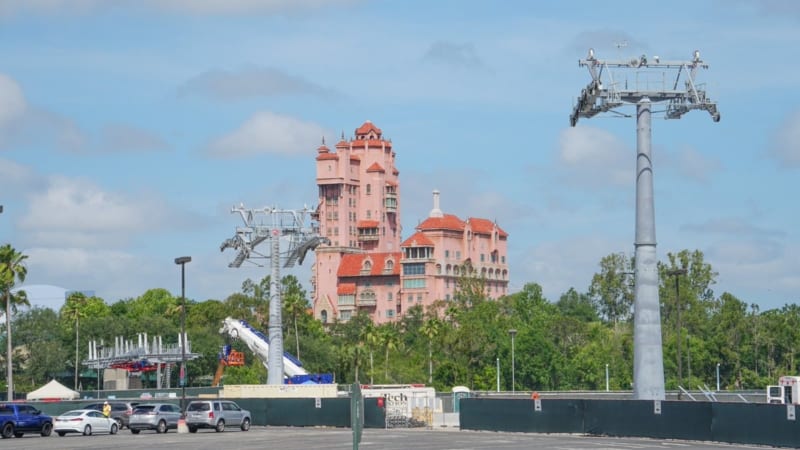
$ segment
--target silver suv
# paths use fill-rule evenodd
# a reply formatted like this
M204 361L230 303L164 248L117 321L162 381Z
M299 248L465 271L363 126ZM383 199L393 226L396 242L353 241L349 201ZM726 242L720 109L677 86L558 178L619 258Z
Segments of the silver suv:
M165 433L169 429L177 429L179 419L181 415L180 408L176 405L168 403L151 403L137 405L130 417L128 427L133 434L137 434L142 430L154 430L158 433Z
M221 432L225 430L226 425L237 426L243 431L249 430L251 422L251 416L250 412L239 407L235 402L222 400L205 400L201 401L193 401L188 404L186 411L186 422L189 432L194 433L200 428L214 428L216 432Z

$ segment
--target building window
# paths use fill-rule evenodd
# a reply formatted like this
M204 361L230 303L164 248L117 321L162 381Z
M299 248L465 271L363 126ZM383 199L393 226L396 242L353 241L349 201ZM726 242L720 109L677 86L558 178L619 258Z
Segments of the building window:
M387 309L386 312L386 317L389 318L393 318L395 314L395 311L392 309Z
M409 294L407 297L407 301L410 303L414 302L413 301L413 294Z
M350 320L351 318L351 311L341 311L340 316L341 320L346 321Z
M371 195L371 184L367 184L366 187L366 195Z
M505 256L501 256L501 261L504 265L506 261L506 260Z
M417 300L418 302L422 302L422 294L418 294L417 296Z
M390 272L393 271L394 262L391 260L387 260L385 264L385 269ZM388 282L391 283L392 283L392 281Z
M327 310L322 310L320 315L322 323L324 324L327 323L328 319L328 314Z
M437 264L436 266L437 272L437 274L441 275L442 273L442 268L441 264Z
M451 299L451 297L449 293L447 294L446 295L446 301L450 301Z
M485 261L485 256L484 254L480 254L480 261L483 262Z
M355 305L355 296L353 295L339 295L338 300L338 305L343 306L350 306Z
M412 279L403 279L403 289L412 289L425 288L426 283L424 278L416 278ZM409 295L409 301L413 301L413 295Z
M425 275L425 263L414 263L412 264L403 264L403 275Z
M461 259L461 253L460 251L456 251L456 259L459 260Z
M387 299L388 301L392 301L393 299L393 295L390 291L387 295Z

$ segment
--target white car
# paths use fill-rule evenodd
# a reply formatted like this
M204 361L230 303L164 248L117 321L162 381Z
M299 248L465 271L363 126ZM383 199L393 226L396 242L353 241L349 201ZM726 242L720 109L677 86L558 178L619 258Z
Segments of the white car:
M112 418L104 416L101 412L94 410L80 409L68 411L58 416L53 419L53 431L62 437L68 433L81 433L86 436L96 433L103 433L116 434L119 428L117 422Z

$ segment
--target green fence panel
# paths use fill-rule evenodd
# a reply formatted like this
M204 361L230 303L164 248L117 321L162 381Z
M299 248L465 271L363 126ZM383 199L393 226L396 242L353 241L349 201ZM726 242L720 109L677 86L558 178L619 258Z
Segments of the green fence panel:
M385 407L379 406L379 398L364 398L364 428L386 428L385 411Z
M713 403L713 417L711 433L711 440L723 442L777 446L796 447L800 446L800 417L789 421L787 408L794 407L790 405L770 404L757 404ZM800 416L800 407L796 412Z
M541 411L535 411L535 401L530 399L504 399L476 398L460 398L460 429L521 432L566 433L581 433L583 428L582 423L583 407L582 400L557 399L549 400L541 400Z
M313 398L273 398L267 399L266 424L274 426L317 426L350 427L350 398L320 398L319 409L316 405L317 399Z
M701 402L660 401L660 413L656 413L656 402L651 400L585 400L585 411L584 420L585 432L589 434L617 436L630 436L707 441L711 440L711 403Z

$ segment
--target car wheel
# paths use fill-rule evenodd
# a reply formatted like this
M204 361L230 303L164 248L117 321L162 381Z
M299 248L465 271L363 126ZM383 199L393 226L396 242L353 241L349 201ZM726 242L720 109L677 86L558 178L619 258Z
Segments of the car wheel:
M24 433L22 432L15 432L14 435L16 438L20 438L23 437Z
M50 435L52 431L52 423L48 423L43 424L40 434L44 437L50 436Z
M119 428L117 424L118 423L112 423L111 427L110 428L110 434L115 434L118 432Z
M1 435L3 439L11 438L14 434L14 425L10 422L3 425L2 430L0 430L0 435Z
M251 423L249 418L245 418L242 423L241 426L241 430L244 431L248 431L250 428Z
M167 429L167 426L166 422L162 420L158 424L156 430L157 433L166 433Z
M193 426L188 426L188 431L191 433L196 433L198 430L198 428Z
M66 432L62 432L60 431L56 433L59 435L57 436L64 437L66 434Z
M224 420L221 420L217 422L215 429L216 432L223 432L225 428L225 424Z
M117 424L119 430L120 428L120 431L123 427L123 423L121 418L116 418L115 420Z
M92 434L92 430L90 425L86 425L84 429L83 434L85 436L89 436Z
M134 434L139 434L140 432L140 430L138 429L130 429L131 433Z

